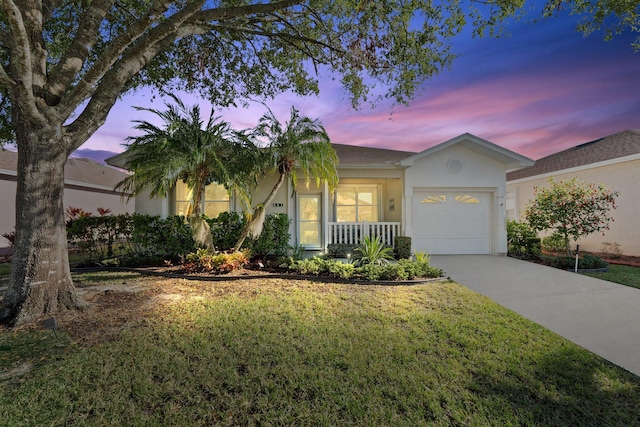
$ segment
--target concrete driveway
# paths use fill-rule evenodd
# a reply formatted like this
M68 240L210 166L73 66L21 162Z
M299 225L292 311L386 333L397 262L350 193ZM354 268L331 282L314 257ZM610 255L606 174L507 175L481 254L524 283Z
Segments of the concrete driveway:
M441 268L452 280L492 299L498 303L547 328L640 377L640 289L633 288L504 256L476 255L452 255L448 256L432 256L431 265Z

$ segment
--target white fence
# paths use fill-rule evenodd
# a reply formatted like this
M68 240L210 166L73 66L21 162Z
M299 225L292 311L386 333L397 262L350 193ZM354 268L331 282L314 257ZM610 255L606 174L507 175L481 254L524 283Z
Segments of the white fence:
M401 231L401 222L364 222L331 222L329 223L327 240L328 244L344 243L349 244L359 244L365 236L374 237L381 237L381 242L392 247L396 236L400 235Z

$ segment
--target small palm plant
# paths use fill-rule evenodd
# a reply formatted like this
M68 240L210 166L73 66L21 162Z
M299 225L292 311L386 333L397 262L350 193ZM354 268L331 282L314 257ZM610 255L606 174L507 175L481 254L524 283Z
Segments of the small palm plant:
M430 262L430 258L431 258L429 254L423 251L419 251L414 253L414 261L420 263L429 264Z
M392 248L384 245L379 236L374 239L366 235L363 240L355 250L354 263L358 266L370 264L377 265L383 265L394 259L392 253Z

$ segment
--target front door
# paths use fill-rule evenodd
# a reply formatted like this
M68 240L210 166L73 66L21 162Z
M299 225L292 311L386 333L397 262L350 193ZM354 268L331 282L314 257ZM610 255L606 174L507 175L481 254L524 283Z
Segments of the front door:
M322 249L322 221L321 198L321 194L298 194L298 241L300 245L308 249Z

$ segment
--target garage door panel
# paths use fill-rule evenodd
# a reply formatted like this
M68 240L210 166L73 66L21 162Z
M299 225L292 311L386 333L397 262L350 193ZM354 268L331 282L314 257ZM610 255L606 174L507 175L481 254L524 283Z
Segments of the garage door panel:
M414 233L413 245L415 250L422 250L432 254L483 254L490 253L491 249L490 205L491 195L485 192L427 191L414 192Z

